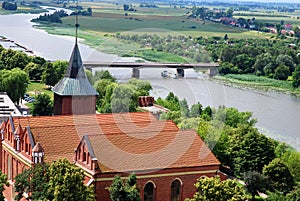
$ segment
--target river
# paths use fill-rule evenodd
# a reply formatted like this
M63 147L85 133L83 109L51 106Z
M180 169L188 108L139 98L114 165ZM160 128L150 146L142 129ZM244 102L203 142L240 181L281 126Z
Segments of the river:
M197 73L192 70L185 70L186 77L182 79L162 78L159 73L164 69L142 69L140 78L150 81L154 89L151 93L156 97L165 97L171 90L181 99L185 98L190 105L199 101L202 105L217 107L221 105L238 108L241 111L249 111L253 112L253 117L258 119L257 127L265 134L281 141L286 142L296 148L300 151L300 99L285 94L275 93L260 92L253 90L245 90L227 86L210 80L207 76ZM4 36L34 52L34 54L45 58L49 60L68 60L70 56L74 43L75 39L72 37L51 35L42 30L35 29L30 21L32 18L36 18L38 14L17 14L13 15L0 15L0 36ZM126 59L103 53L80 43L79 46L83 60L89 61L93 60L110 61L121 61ZM130 78L131 74L131 70L127 69L108 69L120 80L126 80Z

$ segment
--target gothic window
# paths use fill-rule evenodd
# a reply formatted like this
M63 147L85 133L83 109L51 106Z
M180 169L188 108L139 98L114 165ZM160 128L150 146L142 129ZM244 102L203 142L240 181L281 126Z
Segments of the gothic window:
M155 201L155 197L154 192L155 194L154 184L151 182L149 182L145 185L144 190L144 201Z
M181 199L181 182L177 179L173 181L171 185L171 201L180 201Z

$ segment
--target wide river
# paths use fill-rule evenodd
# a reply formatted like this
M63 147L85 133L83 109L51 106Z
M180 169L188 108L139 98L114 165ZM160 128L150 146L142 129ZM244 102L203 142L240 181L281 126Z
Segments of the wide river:
M300 99L289 96L284 94L260 92L252 90L245 90L223 85L211 80L205 76L197 73L192 70L185 71L186 75L183 79L162 78L160 75L161 69L142 69L140 78L150 81L154 89L152 93L156 98L160 96L165 97L171 90L181 99L185 98L190 105L199 101L204 106L210 105L216 107L223 105L230 107L235 107L242 111L249 111L253 112L253 116L258 119L257 127L265 134L277 139L288 143L300 151ZM74 43L74 38L70 37L51 35L42 30L35 29L29 19L39 16L35 14L16 14L14 15L0 15L0 36L4 36L33 51L35 55L41 56L49 60L68 60L70 56ZM83 61L97 60L106 61L127 60L114 55L104 54L94 49L82 44L79 45ZM126 80L130 78L131 74L131 70L127 69L108 69L120 80Z

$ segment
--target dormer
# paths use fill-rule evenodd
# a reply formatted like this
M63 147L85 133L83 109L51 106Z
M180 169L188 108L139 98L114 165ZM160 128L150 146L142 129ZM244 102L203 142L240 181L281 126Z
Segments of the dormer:
M20 150L20 139L23 134L23 130L20 124L19 124L15 130L14 135L14 139L15 137L14 142L14 147L17 152L21 151Z
M37 143L32 150L32 160L34 164L43 163L44 161L44 150L40 143L38 141Z
M98 166L97 158L96 158L92 147L88 136L86 135L84 135L81 141L75 151L75 162L89 170L95 172L99 169Z

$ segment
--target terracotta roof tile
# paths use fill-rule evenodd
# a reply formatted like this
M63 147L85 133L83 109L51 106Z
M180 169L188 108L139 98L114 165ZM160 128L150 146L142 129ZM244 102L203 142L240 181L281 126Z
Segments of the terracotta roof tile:
M207 147L195 131L182 131L171 121L158 121L151 113L139 112L137 113L105 114L66 116L56 116L26 117L13 120L19 123L24 127L29 125L33 136L36 142L40 142L45 152L45 161L50 162L62 158L66 158L72 162L74 158L74 152L83 136L87 135L99 164L102 172L119 171L142 170L150 170L163 168L182 167L189 167L211 165L219 165L219 162Z

